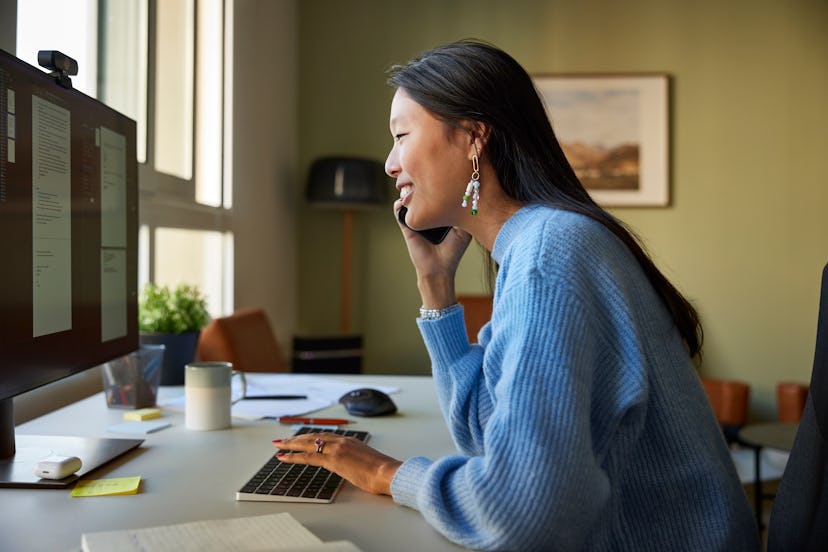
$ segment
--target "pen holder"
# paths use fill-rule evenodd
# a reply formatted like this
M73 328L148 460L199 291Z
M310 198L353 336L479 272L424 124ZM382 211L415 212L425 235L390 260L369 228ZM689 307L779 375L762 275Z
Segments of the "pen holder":
M142 345L140 349L126 355L105 363L102 367L103 386L108 408L133 409L155 406L160 381L165 345Z

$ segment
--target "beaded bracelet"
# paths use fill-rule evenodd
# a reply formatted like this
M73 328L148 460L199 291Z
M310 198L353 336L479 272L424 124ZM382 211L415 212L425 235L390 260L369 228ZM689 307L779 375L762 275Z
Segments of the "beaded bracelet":
M443 317L455 311L459 310L461 306L458 302L452 305L441 309L427 309L421 306L420 309L420 318L424 320L435 320Z

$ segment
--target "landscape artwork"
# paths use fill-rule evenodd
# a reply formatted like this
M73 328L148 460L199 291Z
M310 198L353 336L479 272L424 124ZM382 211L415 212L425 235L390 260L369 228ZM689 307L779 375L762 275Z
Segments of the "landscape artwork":
M582 183L597 202L605 206L665 206L669 204L668 128L668 81L666 75L561 75L534 77L535 84L543 99L554 130L566 156Z

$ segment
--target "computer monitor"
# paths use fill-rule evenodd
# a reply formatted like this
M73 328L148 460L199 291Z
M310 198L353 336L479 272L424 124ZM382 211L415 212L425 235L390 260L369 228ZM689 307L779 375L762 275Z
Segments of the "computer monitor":
M66 78L58 79L0 49L0 482L0 486L62 485L35 479L29 465L46 452L82 456L84 474L122 449L134 447L142 441L15 435L13 401L15 396L91 368L138 349L137 283L138 199L135 122L98 101L74 89Z

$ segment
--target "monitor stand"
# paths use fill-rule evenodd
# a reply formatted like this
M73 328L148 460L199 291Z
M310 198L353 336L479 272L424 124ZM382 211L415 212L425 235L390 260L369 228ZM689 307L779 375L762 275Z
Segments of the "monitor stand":
M95 469L142 444L144 439L97 438L68 436L50 436L15 434L16 451L13 457L0 460L0 488L65 488ZM82 468L75 474L60 480L41 479L34 475L37 463L52 454L67 456L76 456L82 460Z

